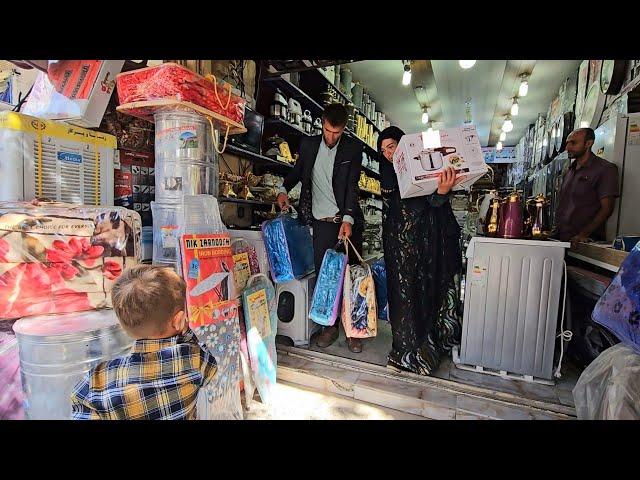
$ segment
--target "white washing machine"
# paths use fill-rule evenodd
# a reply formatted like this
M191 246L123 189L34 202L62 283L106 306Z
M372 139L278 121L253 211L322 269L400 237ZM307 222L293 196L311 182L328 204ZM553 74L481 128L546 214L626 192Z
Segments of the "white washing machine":
M308 316L316 280L315 272L299 280L295 280L288 282L276 285L278 327L277 334L288 337L292 340L295 346L304 345L308 345L310 337L320 328L317 324L310 320Z

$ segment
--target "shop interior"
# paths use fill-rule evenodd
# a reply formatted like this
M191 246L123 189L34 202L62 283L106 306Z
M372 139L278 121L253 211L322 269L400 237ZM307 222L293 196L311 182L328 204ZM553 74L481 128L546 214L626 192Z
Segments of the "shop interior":
M454 191L449 200L461 231L462 268L457 279L463 333L461 342L432 375L437 387L465 393L482 391L483 401L526 402L526 407L542 409L552 418L576 418L573 389L586 367L621 340L592 318L593 310L639 238L640 222L633 209L638 203L640 140L639 102L640 60L288 60L129 60L104 62L97 68L110 73L109 81L101 85L108 98L102 105L89 94L80 112L56 116L43 99L41 77L52 74L48 61L0 61L0 110L73 125L118 139L114 155L102 150L91 165L85 154L83 171L71 169L77 160L53 157L48 168L21 168L9 175L2 166L1 202L29 201L38 198L81 205L118 206L140 214L141 261L180 269L179 208L183 192L209 195L217 199L219 218L234 245L253 249L260 273L274 273L263 237L263 224L282 215L275 203L279 187L297 162L301 139L322 134L322 114L327 105L337 102L346 106L349 115L344 134L362 146L362 167L358 187L365 225L361 256L370 267L384 265L382 237L382 198L377 141L381 131L393 124L409 134L474 127L486 167L467 189ZM393 340L386 305L379 302L375 337L363 339L361 353L350 352L342 326L338 340L324 349L315 344L320 326L309 319L317 275L313 273L285 282L273 282L278 372L289 372L285 380L293 382L302 369L286 362L312 363L316 361L333 369L379 374L385 369L390 380L416 385L419 376L386 369ZM175 119L158 117L157 100L128 102L114 79L170 64L214 82L216 96L243 100L243 117L234 119L195 110L206 118L196 129L195 137L213 132L210 164L195 160L182 171L180 183L170 169L176 167L158 149L158 128L171 126ZM606 238L599 241L563 243L553 239L560 191L571 161L564 147L571 131L587 126L596 130L592 152L618 166L620 195L606 226ZM498 209L512 204L520 226L517 234L505 234ZM10 337L15 318L0 322L0 333ZM45 138L47 154L59 151L56 139ZM300 194L300 184L288 194L295 211ZM0 153L11 143L9 134L0 132ZM511 242L534 250L512 254ZM483 418L482 407L461 410ZM531 260L544 251L540 266ZM483 243L488 236L505 242ZM0 128L11 131L6 121ZM87 172L97 172L92 181Z

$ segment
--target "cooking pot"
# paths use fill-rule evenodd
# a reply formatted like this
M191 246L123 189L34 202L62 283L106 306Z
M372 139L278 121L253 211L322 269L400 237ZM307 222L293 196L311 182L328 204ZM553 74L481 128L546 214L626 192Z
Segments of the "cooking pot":
M415 157L415 159L420 161L423 170L430 171L441 169L444 163L443 160L444 156L457 152L455 147L440 147L440 148L428 149L422 151L419 157Z

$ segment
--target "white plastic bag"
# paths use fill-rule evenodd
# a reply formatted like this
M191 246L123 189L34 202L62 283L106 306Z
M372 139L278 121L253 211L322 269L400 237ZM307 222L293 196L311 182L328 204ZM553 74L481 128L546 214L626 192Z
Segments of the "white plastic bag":
M576 412L579 419L600 420L640 420L640 356L629 347L623 344L618 344L606 350L592 362L582 374L573 390Z

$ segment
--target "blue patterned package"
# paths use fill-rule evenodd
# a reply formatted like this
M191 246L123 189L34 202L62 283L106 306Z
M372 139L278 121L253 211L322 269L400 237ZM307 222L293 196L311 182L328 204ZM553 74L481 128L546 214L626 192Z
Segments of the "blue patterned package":
M371 268L375 284L377 304L378 318L380 320L388 321L388 310L386 268L383 258L372 264Z
M289 214L284 214L272 220L263 222L261 229L273 280L277 283L282 283L301 278L314 271L313 245L309 227L301 224Z
M348 258L346 254L337 252L336 250L328 249L325 253L316 284L312 300L309 316L315 323L325 326L330 326L334 325L338 315L342 292L345 272L348 262Z
M636 353L640 354L640 242L632 250L622 264L619 271L596 305L592 314L593 320L605 327L618 337L620 341L633 349Z
M277 304L274 287L266 275L260 274L251 277L243 294L244 316L247 335L247 343L251 369L253 373L253 378L263 403L270 404L272 397L272 391L276 381L277 356L275 343L278 321L276 314Z

